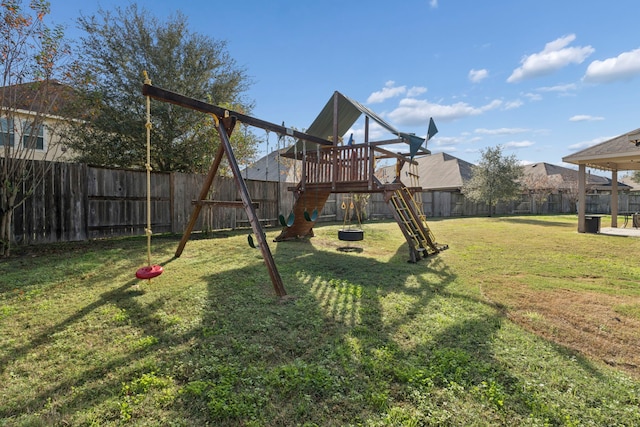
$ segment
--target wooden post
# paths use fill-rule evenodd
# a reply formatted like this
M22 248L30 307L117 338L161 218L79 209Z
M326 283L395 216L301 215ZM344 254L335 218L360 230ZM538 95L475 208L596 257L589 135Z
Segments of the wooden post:
M224 147L221 145L218 150L206 177L197 200L199 202L206 199L211 186L214 180L224 153ZM181 240L176 250L175 257L180 257L186 244L189 239L202 208L203 204L199 203L196 203L193 210L190 218Z
M336 182L338 178L338 154L337 150L338 144L338 121L339 117L338 100L338 93L336 90L333 97L333 159L333 169L332 186L332 190L336 190Z
M229 117L220 120L217 124L222 146L227 156L228 161L231 168L237 185L250 223L258 241L259 246L268 269L276 294L281 297L286 295L282 280L279 274L263 231L260 225L259 220L252 202L245 182L242 176L224 125L228 128L232 129L235 122L235 117Z
M304 140L318 143L324 145L331 145L329 141L284 127L235 112L169 91L146 84L143 87L143 94L155 99L210 114L214 117L220 138L221 144L210 168L191 216L186 230L176 251L176 257L180 256L187 242L194 227L208 193L216 174L223 156L226 153L231 168L243 202L248 218L255 233L277 295L281 297L286 295L282 281L265 238L247 188L231 146L228 135L232 132L237 120L247 124L283 134L285 133Z

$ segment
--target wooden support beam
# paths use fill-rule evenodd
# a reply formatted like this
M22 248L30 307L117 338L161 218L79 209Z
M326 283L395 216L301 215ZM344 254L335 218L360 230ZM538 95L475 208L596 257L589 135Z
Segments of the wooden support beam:
M197 200L200 201L205 200L208 194L215 177L224 154L224 149L223 145L220 145L210 168L204 182ZM203 204L196 203L195 207L192 213L188 223L181 239L175 253L175 257L180 257L186 244L189 239L202 208Z
M409 159L405 156L401 154L391 152L391 151L379 147L375 147L374 150L382 153L388 156L384 158L396 158L400 160L402 160L414 165L418 165L419 164L417 161Z
M170 103L205 113L214 114L219 118L223 118L229 116L233 116L242 123L277 133L283 135L288 135L298 139L328 146L334 145L331 141L311 135L289 128L249 116L211 104L150 85L146 84L143 87L143 94L157 100Z
M405 143L404 139L400 138L395 138L393 139L385 140L373 142L370 142L369 145L376 147L381 146L394 144Z
M336 91L333 96L333 128L332 132L333 140L333 144L336 148L338 146L338 142L339 118L339 101L338 92ZM337 151L335 148L333 151L333 156L332 160L333 164L332 189L335 191L338 174L338 158Z
M324 145L333 145L330 141L319 138L232 111L169 91L146 84L143 87L143 94L155 99L206 113L213 114L221 143L201 190L188 224L176 251L175 257L180 256L192 232L203 205L207 204L205 200L219 168L223 156L225 153L241 195L242 202L257 240L271 278L276 294L281 297L286 296L286 292L268 245L246 185L234 154L229 138L238 120L246 124Z
M244 208L244 203L241 201L230 201L208 200L192 200L191 205L211 205L224 207L235 208ZM253 205L255 209L259 209L259 203L254 202Z
M247 186L242 176L230 142L225 129L230 127L229 121L235 122L235 117L233 116L220 120L218 124L218 132L231 169L248 217L250 223L253 231L256 237L276 293L280 297L286 296L286 292L269 247L267 241L252 203Z
M369 117L365 115L365 127L364 142L367 147L367 154L369 163L369 167L368 190L370 191L373 189L375 172L375 161L376 161L374 152L372 147L369 143Z

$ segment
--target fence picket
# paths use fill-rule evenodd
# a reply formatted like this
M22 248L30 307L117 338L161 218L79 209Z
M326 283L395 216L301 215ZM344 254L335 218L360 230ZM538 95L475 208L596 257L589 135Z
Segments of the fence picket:
M102 168L73 163L48 163L40 161L36 166L47 171L42 182L37 186L32 196L14 211L14 239L19 244L27 244L85 240L93 238L128 235L143 235L146 222L146 171ZM154 234L170 232L179 234L183 232L204 179L204 175L193 174L152 172L152 230ZM288 189L298 183L247 180L247 185L253 201L259 203L258 215L265 226L277 226L277 215L290 212L294 203L294 196ZM488 214L487 206L469 202L459 191L424 191L422 196L424 213L430 217L439 217ZM248 223L244 210L227 207L206 206L194 230L205 230L247 227ZM217 200L240 200L234 180L228 177L216 177L210 198ZM565 194L555 194L542 206L535 207L535 213L562 213L575 212L575 206ZM374 193L370 197L366 212L368 219L393 218L382 194ZM341 194L332 194L320 215L320 221L342 221L341 204L334 201L343 199ZM610 208L610 194L594 194L588 196L587 213L607 213ZM319 151L328 167L308 169L310 182L330 178L333 165L328 151ZM640 211L640 195L623 193L619 195L620 211ZM514 203L499 205L496 214L522 213L522 206L536 204L525 198ZM351 151L342 150L350 155L339 159L346 164L350 159ZM352 172L364 178L368 170ZM352 150L354 155L362 154Z

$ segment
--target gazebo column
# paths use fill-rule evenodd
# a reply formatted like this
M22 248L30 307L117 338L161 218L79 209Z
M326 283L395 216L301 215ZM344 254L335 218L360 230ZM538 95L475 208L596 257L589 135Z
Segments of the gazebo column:
M611 207L611 228L617 228L618 203L618 181L617 183L618 175L617 170L612 170L612 180Z
M578 175L578 233L584 233L586 229L585 224L586 198L586 164L579 164Z

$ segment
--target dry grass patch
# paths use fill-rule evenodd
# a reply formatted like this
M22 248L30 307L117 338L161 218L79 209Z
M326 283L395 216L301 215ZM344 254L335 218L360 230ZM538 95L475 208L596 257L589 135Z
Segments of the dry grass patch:
M491 287L483 290L487 297L496 303L507 306L507 316L513 321L538 335L579 352L591 358L601 360L610 365L619 367L635 375L640 377L640 320L632 316L626 315L615 307L640 305L640 297L605 295L601 293L584 292L562 289L556 289L544 291L531 289L520 284L501 284L500 287Z

